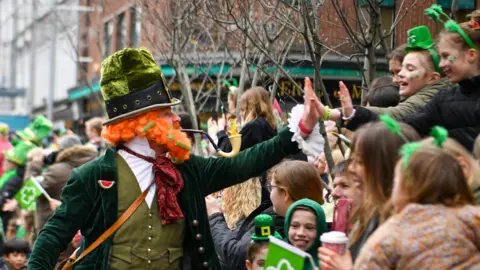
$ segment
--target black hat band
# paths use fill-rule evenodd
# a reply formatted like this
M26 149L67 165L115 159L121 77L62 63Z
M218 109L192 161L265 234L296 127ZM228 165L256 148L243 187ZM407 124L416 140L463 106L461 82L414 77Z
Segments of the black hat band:
M172 102L170 95L167 91L166 87L162 79L152 85L144 89L137 91L131 93L127 95L114 98L105 102L107 112L109 119L117 117L143 108L158 104L167 104Z

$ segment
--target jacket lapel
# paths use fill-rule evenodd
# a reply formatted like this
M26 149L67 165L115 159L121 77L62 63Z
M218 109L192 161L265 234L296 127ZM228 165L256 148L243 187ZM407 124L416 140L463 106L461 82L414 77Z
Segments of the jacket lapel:
M104 180L106 183L105 188L97 181L97 185L99 185L99 190L101 199L102 209L104 213L105 218L104 223L105 228L110 227L117 220L118 202L117 189L118 183L117 166L115 157L116 155L116 148L110 148L106 150L106 151L104 156L100 158L99 163L101 167L101 172L100 179L96 179L99 180ZM106 182L108 181L111 183Z

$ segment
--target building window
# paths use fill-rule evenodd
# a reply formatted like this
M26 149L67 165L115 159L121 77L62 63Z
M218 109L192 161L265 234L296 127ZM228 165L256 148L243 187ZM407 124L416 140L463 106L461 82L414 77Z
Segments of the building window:
M113 32L113 26L114 28L113 21L109 20L111 21L107 21L104 25L104 57L110 55L111 51L111 40Z
M116 49L119 50L120 50L126 47L126 30L127 30L125 26L125 14L124 12L120 14L119 14L117 18L116 35Z
M141 30L141 8L133 7L132 7L130 11L131 20L130 21L130 43L131 47L138 47L140 42Z

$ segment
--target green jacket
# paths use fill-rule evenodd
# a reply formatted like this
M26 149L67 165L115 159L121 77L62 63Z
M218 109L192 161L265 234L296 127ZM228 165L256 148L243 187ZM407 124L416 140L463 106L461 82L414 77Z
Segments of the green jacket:
M279 162L288 155L299 151L297 143L291 140L292 134L286 127L276 137L243 151L233 159L219 158L205 158L192 155L190 159L178 166L184 181L184 187L179 196L179 202L185 217L186 227L184 243L183 269L201 269L202 267L212 269L220 269L210 232L209 223L204 199L207 195L233 185L240 183L260 174ZM97 180L117 181L117 167L115 159L116 149L108 149L104 156L73 170L67 183L62 192L62 203L39 234L34 246L29 262L29 269L45 270L53 268L61 251L66 248L76 232L80 229L84 239L81 246L81 251L86 248L117 220L117 189L115 183L109 190L100 187ZM73 268L75 269L108 269L112 242L112 236Z
M318 248L321 244L320 240L320 236L327 231L327 227L326 218L325 214L321 205L314 201L309 199L302 199L295 202L288 208L287 213L285 219L285 224L284 226L286 241L291 244L288 238L288 233L290 226L292 215L295 209L301 206L307 207L311 209L316 213L317 221L315 243L306 251L312 256L315 266L319 267L318 256ZM310 270L314 268L310 264L309 260L306 261L305 269Z
M439 90L451 87L451 84L448 78L441 78L434 83L426 86L416 93L408 98L404 100L394 107L383 108L377 107L366 107L370 110L379 115L382 114L387 114L395 119L399 120L406 116L415 112L424 107L426 103L428 103Z

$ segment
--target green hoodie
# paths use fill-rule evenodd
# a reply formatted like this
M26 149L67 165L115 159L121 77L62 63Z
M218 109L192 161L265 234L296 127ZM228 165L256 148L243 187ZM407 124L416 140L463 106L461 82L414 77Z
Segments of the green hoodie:
M288 237L288 233L290 225L292 215L296 208L300 206L307 207L311 209L316 213L317 219L317 231L316 235L315 242L309 249L307 252L311 255L315 263L315 266L319 267L318 257L317 252L318 248L321 244L320 240L320 236L327 231L327 227L325 214L320 204L312 200L308 199L301 199L301 200L294 202L289 208L286 215L284 228L285 232L286 241L290 244ZM306 263L305 269L309 270L314 268L310 264L308 259Z

